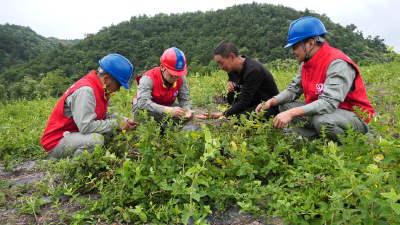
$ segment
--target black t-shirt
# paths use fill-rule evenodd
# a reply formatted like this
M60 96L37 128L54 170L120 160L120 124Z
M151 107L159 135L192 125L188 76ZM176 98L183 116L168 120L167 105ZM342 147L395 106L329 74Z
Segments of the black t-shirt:
M241 71L239 75L234 71L228 74L229 80L236 84L235 91L240 93L235 100L234 97L234 92L229 92L227 98L229 104L233 104L231 108L226 112L227 117L228 116L239 113L243 111L247 108L257 105L262 101L266 101L280 93L273 77L266 67L256 60L250 58L246 56L242 56L245 60Z

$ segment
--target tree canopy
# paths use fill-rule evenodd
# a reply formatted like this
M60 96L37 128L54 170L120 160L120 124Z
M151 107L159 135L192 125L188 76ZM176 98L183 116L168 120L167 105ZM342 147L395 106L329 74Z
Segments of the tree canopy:
M62 45L70 46L80 41L79 39L71 40L61 40L53 37L47 38L37 34L29 27L25 27L17 25L12 25L8 24L0 25L0 73L4 72L8 68L14 65L27 62L30 60L35 58L42 53L47 52L56 48Z

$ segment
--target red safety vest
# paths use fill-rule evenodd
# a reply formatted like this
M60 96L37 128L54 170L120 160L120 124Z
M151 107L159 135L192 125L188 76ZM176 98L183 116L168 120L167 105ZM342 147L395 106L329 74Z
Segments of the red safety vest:
M339 104L338 108L346 109L354 112L353 105L363 109L362 111L368 110L367 113L373 118L374 110L370 103L358 68L351 59L339 50L331 47L330 47L326 41L317 52L307 63L303 63L302 72L302 84L306 102L308 104L318 100L318 96L322 94L326 77L326 72L330 64L333 60L340 59L350 63L356 69L355 88L354 92L349 92L343 102ZM371 119L365 120L368 124Z
M173 102L175 102L177 95L178 97L179 92L182 82L182 77L181 77L171 86L169 90L167 88L163 83L161 71L160 67L157 67L150 70L143 74L149 77L150 77L153 82L153 89L151 94L152 96L152 101L156 103L157 104L169 107ZM137 76L136 80L139 86L139 82L142 77L143 76ZM136 99L137 97L137 93L135 97Z
M41 139L41 143L46 152L49 152L55 148L59 143L62 138L65 131L74 132L79 132L79 130L73 119L65 116L63 111L65 99L72 93L79 88L85 86L91 87L94 91L96 103L95 113L97 114L96 120L103 120L107 111L108 101L105 97L105 93L104 89L99 81L95 71L93 70L86 76L79 80L68 89L63 95L59 101L56 105L50 117L43 135Z

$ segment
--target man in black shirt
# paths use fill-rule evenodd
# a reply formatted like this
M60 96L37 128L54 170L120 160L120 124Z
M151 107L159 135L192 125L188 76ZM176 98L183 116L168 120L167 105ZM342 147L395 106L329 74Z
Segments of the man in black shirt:
M231 106L225 113L225 116L237 115L239 118L241 114L249 117L249 113L255 110L260 102L268 100L279 93L276 83L271 73L259 62L246 56L239 56L237 48L232 42L224 41L217 45L214 51L214 57L220 68L228 73L229 78L228 83L228 102ZM202 115L195 116L200 119L206 119L211 117L216 119L224 115L223 113L205 113ZM268 119L273 115L277 115L279 111L277 107L271 107L268 111L264 113L265 118ZM235 99L235 92L239 93Z

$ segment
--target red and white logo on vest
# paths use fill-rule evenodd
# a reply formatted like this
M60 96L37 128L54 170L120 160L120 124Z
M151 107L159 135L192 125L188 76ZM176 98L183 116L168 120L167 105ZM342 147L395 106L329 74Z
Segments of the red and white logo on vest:
M174 97L171 99L176 99L177 95L178 95L178 91L177 90L174 94Z
M316 84L316 89L319 91L314 93L317 95L321 95L323 92L324 84L322 83L318 83L320 84Z

